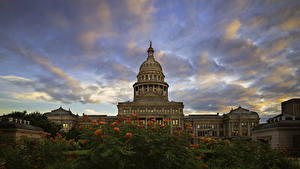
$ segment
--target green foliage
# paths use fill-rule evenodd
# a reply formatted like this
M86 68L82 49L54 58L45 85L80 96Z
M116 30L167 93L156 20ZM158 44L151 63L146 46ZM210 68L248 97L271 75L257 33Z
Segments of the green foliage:
M192 135L188 134L190 131L183 131L178 128L176 134L171 134L173 129L166 125L161 125L149 124L147 128L143 125L129 120L125 122L115 122L111 124L105 124L105 122L93 122L93 126L89 128L78 127L81 129L73 129L73 134L62 136L59 134L52 138L44 137L39 140L22 140L1 145L0 154L0 167L9 169L28 168L50 168L52 169L67 168L106 169L152 169L156 168L163 169L199 169L203 168L218 169L240 169L244 168L255 169L263 169L267 168L274 169L300 169L299 165L287 158L285 150L272 149L268 144L260 142L252 141L246 138L227 140L205 138L201 138L199 144L191 144ZM73 138L68 140L64 137ZM74 141L75 137L79 141Z

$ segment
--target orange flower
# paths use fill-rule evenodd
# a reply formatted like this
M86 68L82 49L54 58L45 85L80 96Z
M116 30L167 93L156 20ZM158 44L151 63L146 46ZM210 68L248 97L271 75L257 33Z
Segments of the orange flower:
M97 121L95 120L93 120L92 123L93 126L96 126L97 125Z
M36 161L40 161L41 159L42 158L38 157L37 156Z
M265 153L267 151L263 149L262 148L262 152Z
M143 125L137 125L138 128L145 128L145 126Z
M125 136L128 140L129 139L132 137L132 133L126 133Z
M203 167L201 168L208 168L208 166L209 165L205 164L200 165Z
M71 161L72 163L72 158L67 158L67 160L66 161L70 163Z
M238 157L233 155L232 158L232 159L236 159Z
M101 138L104 139L108 136L105 135L101 135Z
M127 119L126 122L126 124L132 124L131 120L129 119Z
M81 124L79 127L79 130L83 130L84 128L83 124L82 126Z
M197 157L198 159L199 160L205 157L205 155L203 154L201 154Z
M189 136L192 138L194 138L195 135L193 133L189 133Z
M39 134L43 134L43 131L39 131Z
M117 122L113 122L112 124L111 122L111 127L113 127L119 123Z
M52 137L51 136L50 141L53 141L51 142L56 143L56 140Z
M169 122L168 119L164 119L163 122L163 123L167 124Z
M72 139L67 142L71 143L73 142L73 139Z
M199 144L191 144L190 147L190 149L195 149L199 148Z
M95 129L94 135L97 136L103 133L102 129L97 129L96 131Z
M130 119L130 115L127 115L126 118L129 119Z
M83 121L89 121L89 117L87 115L83 115L82 118Z
M118 119L118 122L123 122L124 120L124 118L120 116Z
M251 148L248 148L247 151L251 151Z
M131 115L134 117L132 118L138 119L138 115L136 114Z
M99 117L97 120L97 121L101 121L103 119Z
M34 168L37 169L39 167L36 165L34 165Z
M147 125L151 126L149 125L154 125L154 122L153 121L149 121L148 120Z
M186 129L191 130L193 129L191 128L193 127L189 126L187 127L186 128Z
M84 145L89 141L86 139L83 140L81 140L81 144Z
M69 152L70 157L71 156L74 156L75 154L75 152Z
M207 138L206 137L205 142L209 143L211 140L211 138Z
M152 127L152 130L155 131L158 129L156 127Z
M93 130L93 128L91 127L89 127L89 130Z
M113 130L118 133L120 133L120 128L116 127L113 129Z
M139 124L143 124L144 123L143 120L139 120L138 122Z
M179 131L178 133L178 130L174 130L173 133L174 135L178 135Z
M160 128L165 128L167 126L163 124L164 125L160 125Z
M105 125L107 123L103 121L100 121L99 124L101 125Z

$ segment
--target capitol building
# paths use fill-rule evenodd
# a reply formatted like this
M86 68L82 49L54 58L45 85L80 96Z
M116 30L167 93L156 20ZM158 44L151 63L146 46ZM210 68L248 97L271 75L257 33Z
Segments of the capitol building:
M181 125L184 117L183 112L184 107L183 102L173 102L168 100L168 88L169 86L167 82L165 82L165 76L162 69L160 63L155 60L154 53L151 42L150 41L150 46L147 51L148 55L147 59L141 64L137 78L137 83L133 84L134 92L134 100L131 102L122 102L118 103L118 115L122 115L135 114L139 115L140 119L141 120L145 121L147 117L154 118L160 125L162 122L162 120L166 119L170 120L173 125Z
M183 102L179 102L169 101L168 92L169 85L165 80L165 76L161 64L155 60L154 49L152 48L152 44L150 41L150 45L147 51L147 57L140 67L137 76L137 80L133 85L134 92L133 95L133 101L123 102L119 102L117 106L118 108L118 116L93 115L87 115L91 121L100 118L113 122L119 116L125 116L133 114L137 114L140 120L147 126L147 120L154 119L158 124L162 124L163 120L168 120L172 130L180 127L184 127L184 123L191 123L195 137L195 142L200 137L206 136L213 137L227 138L244 135L245 136L251 137L253 128L259 124L259 118L258 113L239 107L233 109L229 112L222 115L218 113L212 114L202 114L184 115L184 106ZM60 108L47 113L46 114L49 120L63 125L63 130L66 131L70 130L73 126L84 125L91 125L91 122L82 121L82 117L73 114L70 110L66 110L60 107Z

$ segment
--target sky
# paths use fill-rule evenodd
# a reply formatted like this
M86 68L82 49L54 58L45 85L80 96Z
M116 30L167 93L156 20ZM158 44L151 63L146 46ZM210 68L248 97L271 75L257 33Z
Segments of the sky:
M184 102L184 113L228 113L230 109L240 106L263 115L277 114L281 112L280 103L288 99L300 97L300 0L253 0L249 1L237 0L188 0L184 1L170 0L161 1L157 0L57 0L46 1L34 0L0 0L0 114L26 110L30 112L37 111L44 113L62 106L76 114L98 114L117 115L117 102L133 100L133 86L141 63L147 58L147 51L150 39L155 52L155 58L162 66L169 88L169 100Z

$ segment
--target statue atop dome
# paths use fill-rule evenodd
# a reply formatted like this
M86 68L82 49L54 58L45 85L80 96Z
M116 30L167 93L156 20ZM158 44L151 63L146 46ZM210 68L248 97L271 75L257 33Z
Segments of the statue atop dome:
M147 51L148 53L148 58L151 57L155 57L153 56L154 52L154 49L152 47L152 42L150 39L150 45Z

